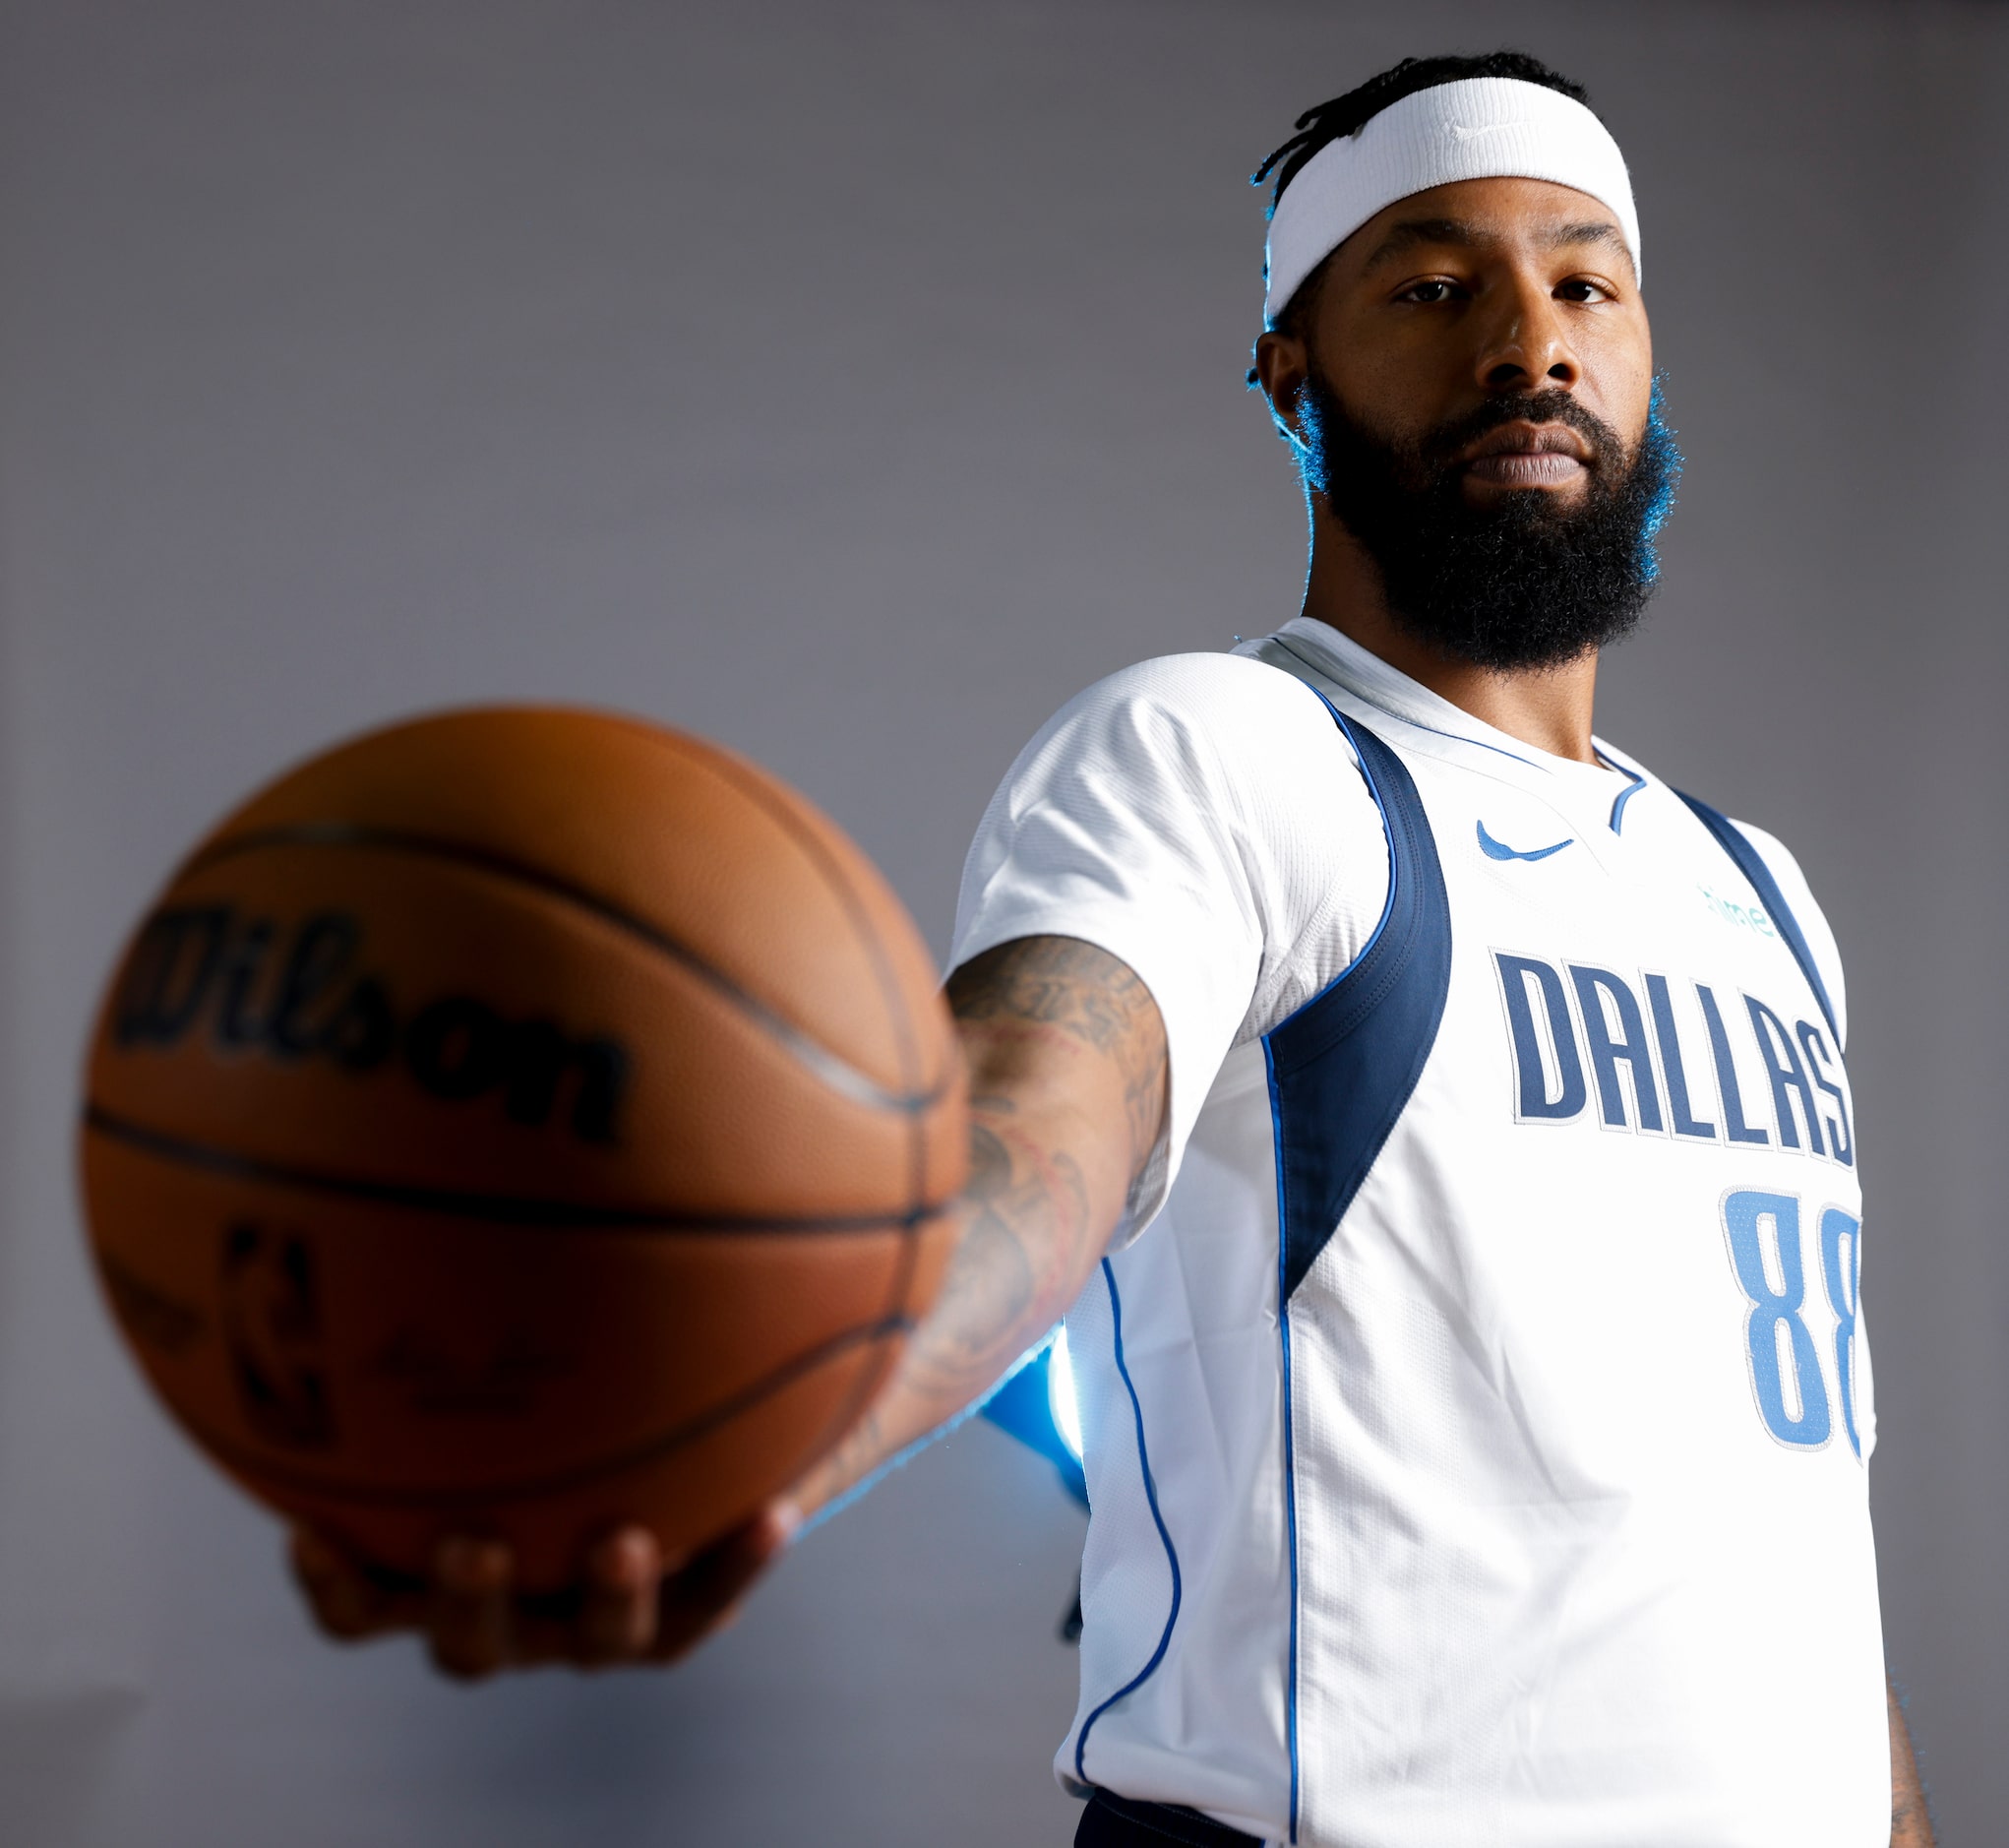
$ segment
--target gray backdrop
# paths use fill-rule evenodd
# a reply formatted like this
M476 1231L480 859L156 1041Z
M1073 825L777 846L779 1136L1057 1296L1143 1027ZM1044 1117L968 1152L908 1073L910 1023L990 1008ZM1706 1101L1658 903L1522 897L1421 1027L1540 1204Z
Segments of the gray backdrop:
M1883 1443L1873 1475L1888 1625L1950 1842L1989 1842L2009 1802L2009 1609L2001 1583L2009 1287L2003 1088L2002 455L2008 29L1991 7L1947 5L1377 6L1270 0L996 0L996 4L369 0L340 5L10 0L0 49L0 613L4 613L6 1213L0 1251L0 1833L9 1843L229 1847L631 1842L1060 1844L1072 1823L1045 1764L1071 1708L1073 1657L1052 1634L1070 1590L1081 1525L1040 1462L972 1426L802 1547L738 1630L678 1674L450 1689L398 1644L343 1654L312 1641L280 1573L274 1530L169 1432L115 1345L82 1261L68 1159L80 1039L116 941L182 845L256 778L361 724L440 703L517 697L611 703L720 736L800 783L857 832L943 945L966 832L1018 743L1070 691L1123 661L1269 628L1296 607L1304 529L1284 458L1240 381L1257 311L1260 207L1242 179L1301 109L1405 53L1518 41L1587 80L1633 161L1662 360L1690 464L1653 628L1610 663L1602 729L1674 779L1786 835L1823 895L1850 960ZM1754 1533L1753 1571L1791 1572Z

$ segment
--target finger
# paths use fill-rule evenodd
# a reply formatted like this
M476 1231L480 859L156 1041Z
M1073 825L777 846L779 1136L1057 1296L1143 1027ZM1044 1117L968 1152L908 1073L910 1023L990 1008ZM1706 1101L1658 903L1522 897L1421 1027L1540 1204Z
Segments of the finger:
M518 1599L513 1614L509 1664L514 1670L550 1666L589 1666L581 1661L577 1599Z
M328 1539L305 1528L294 1528L289 1535L288 1561L319 1627L336 1640L355 1641L416 1626L421 1618L423 1599L416 1585L397 1582L349 1558Z
M696 1557L663 1583L651 1660L668 1661L683 1655L706 1636L728 1626L737 1616L740 1603L755 1580L787 1546L801 1525L800 1517L788 1504L775 1504Z
M575 1640L575 1658L581 1666L596 1666L644 1658L655 1640L660 1587L664 1565L660 1545L650 1530L631 1524L601 1538L588 1555Z
M510 1548L498 1541L461 1536L445 1539L437 1549L425 1619L432 1660L443 1672L459 1679L481 1679L508 1664L512 1655L511 1582L514 1563Z

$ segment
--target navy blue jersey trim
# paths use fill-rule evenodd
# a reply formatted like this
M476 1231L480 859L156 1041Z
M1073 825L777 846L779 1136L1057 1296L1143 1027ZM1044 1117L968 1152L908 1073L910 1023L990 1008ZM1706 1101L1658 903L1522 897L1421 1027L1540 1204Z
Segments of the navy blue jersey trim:
M1272 1049L1266 1036L1263 1045L1272 1114L1278 1197L1278 1314L1282 1382L1282 1411L1289 1593L1287 1675L1287 1741L1289 1763L1289 1842L1297 1842L1300 1778L1298 1720L1299 1584L1298 1534L1295 1498L1295 1460L1287 1241L1283 1235L1288 1211L1285 1199L1281 1110Z
M1278 1026L1286 1026L1315 1007L1352 974L1375 949L1387 926L1395 904L1397 874L1394 843L1385 807L1366 760L1361 756L1352 726L1331 700L1320 689L1307 682L1308 689L1314 694L1354 749L1360 772L1377 809L1389 854L1389 876L1383 906L1375 925L1365 946L1322 989L1303 1004Z
M1149 1660L1130 1681L1095 1707L1083 1721L1078 1737L1074 1758L1077 1775L1084 1784L1090 1782L1084 1765L1085 1750L1090 1730L1104 1712L1143 1685L1157 1669L1167 1653L1182 1602L1183 1588L1179 1557L1161 1512L1147 1451L1142 1408L1124 1356L1120 1297L1111 1263L1106 1257L1101 1265L1112 1308L1114 1360L1132 1405L1140 1468L1149 1509L1168 1559L1172 1580L1171 1604L1164 1630Z
M1772 873L1751 841L1727 816L1691 795L1675 792L1715 837L1745 878L1800 966L1839 1048L1843 1037L1821 973L1799 926Z
M1367 948L1330 985L1263 1037L1271 1078L1279 1171L1282 1303L1287 1303L1335 1230L1410 1098L1435 1041L1448 992L1452 946L1448 897L1429 820L1409 770L1384 741L1325 702L1352 744L1383 819L1390 854L1388 897L1380 924Z
M1278 1212L1278 1319L1282 1380L1286 1523L1290 1590L1286 1702L1290 1777L1289 1841L1297 1842L1302 1777L1299 1730L1300 1593L1290 1308L1294 1293L1336 1229L1407 1103L1434 1043L1448 992L1451 947L1448 899L1429 822L1410 772L1389 746L1313 688L1352 746L1381 819L1389 854L1387 897L1374 931L1360 954L1328 985L1262 1038L1273 1124Z

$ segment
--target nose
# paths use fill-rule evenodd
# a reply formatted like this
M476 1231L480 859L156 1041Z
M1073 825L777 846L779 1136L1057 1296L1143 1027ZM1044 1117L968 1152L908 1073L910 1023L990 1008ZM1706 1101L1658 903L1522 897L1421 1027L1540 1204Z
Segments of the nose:
M1494 293L1493 313L1482 323L1483 335L1475 368L1479 385L1490 394L1574 388L1583 371L1545 277L1515 276Z

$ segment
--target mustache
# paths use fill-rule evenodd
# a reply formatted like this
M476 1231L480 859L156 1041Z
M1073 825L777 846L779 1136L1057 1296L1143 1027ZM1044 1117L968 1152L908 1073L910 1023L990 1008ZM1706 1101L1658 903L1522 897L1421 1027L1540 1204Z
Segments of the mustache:
M1581 435L1590 449L1594 466L1605 472L1624 463L1626 448L1613 429L1583 406L1569 392L1554 387L1536 392L1513 394L1488 400L1472 411L1436 427L1417 447L1416 458L1436 471L1447 467L1468 445L1500 426L1517 421L1563 424Z

